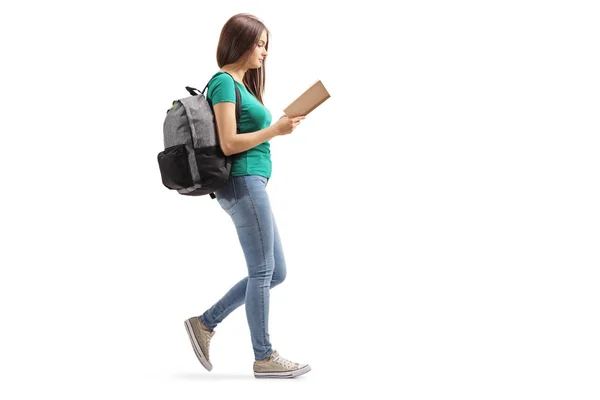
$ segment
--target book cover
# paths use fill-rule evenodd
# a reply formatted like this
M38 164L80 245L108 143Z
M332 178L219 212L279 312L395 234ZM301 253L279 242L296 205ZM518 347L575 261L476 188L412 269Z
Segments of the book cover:
M288 117L292 118L298 116L306 116L330 97L330 95L320 80L319 80L312 85L283 111Z

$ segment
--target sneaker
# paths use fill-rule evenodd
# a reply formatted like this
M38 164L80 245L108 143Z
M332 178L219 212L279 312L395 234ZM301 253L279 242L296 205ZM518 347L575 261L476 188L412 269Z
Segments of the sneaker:
M293 378L304 374L310 371L311 367L307 364L301 364L290 361L280 356L277 351L273 351L267 362L261 363L254 361L254 374L256 378Z
M209 351L210 341L215 333L215 331L209 331L202 328L198 317L193 317L185 321L185 327L191 342L192 346L197 357L200 362L208 371L212 371L212 365L209 358Z

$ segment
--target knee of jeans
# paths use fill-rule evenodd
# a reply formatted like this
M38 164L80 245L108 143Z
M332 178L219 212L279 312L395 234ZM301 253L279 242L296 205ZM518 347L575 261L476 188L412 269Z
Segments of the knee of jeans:
M274 269L272 265L268 265L261 266L258 268L254 268L250 274L249 275L250 278L272 278L274 271Z
M274 287L280 284L284 281L285 281L287 273L286 274L286 270L282 270L284 271L278 271L278 273L274 274L273 275L271 282L271 287Z

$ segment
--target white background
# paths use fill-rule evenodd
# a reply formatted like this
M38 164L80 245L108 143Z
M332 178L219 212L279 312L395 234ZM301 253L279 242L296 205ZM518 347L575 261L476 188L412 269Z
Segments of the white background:
M65 399L278 398L341 396L416 399L596 399L600 396L599 251L600 15L593 1L433 1L396 2L122 1L5 2L1 7L2 221L0 396L5 399L58 398ZM285 357L312 365L312 372L295 380L256 380L252 374L253 353L244 309L235 310L218 328L210 350L214 371L203 370L193 352L182 322L203 312L247 273L242 251L231 218L210 197L186 198L163 187L155 156L163 150L162 123L172 101L186 96L185 85L203 88L217 69L216 48L221 28L229 17L242 11L257 15L271 31L265 103L277 121L287 104L320 78L332 96L290 135L272 139L273 174L268 189L288 263L288 280L272 291L270 326L272 345Z

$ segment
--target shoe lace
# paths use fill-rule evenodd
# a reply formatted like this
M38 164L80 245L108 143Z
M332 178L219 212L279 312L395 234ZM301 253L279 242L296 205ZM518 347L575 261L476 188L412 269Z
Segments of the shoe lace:
M207 346L210 345L210 342L214 334L214 331L210 332L207 332L206 338L206 342Z
M287 368L294 368L296 363L293 362L280 356L276 356L273 361Z
M211 340L214 335L215 332L213 331L211 332L206 332L205 338L206 348L207 353L209 353L210 343Z

